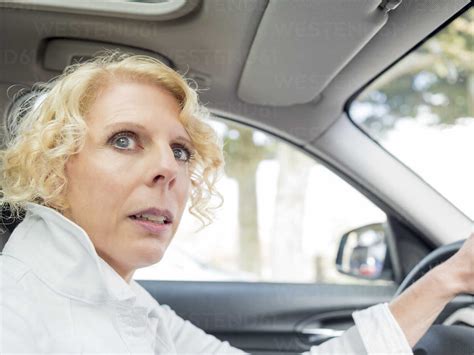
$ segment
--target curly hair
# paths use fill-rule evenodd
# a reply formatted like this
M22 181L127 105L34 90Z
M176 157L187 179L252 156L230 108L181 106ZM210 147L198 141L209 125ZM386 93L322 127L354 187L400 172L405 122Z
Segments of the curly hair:
M5 148L0 151L0 206L9 208L16 216L23 210L27 202L38 203L55 209L61 213L69 207L65 195L68 183L64 167L69 157L80 152L84 145L87 129L87 123L84 117L100 90L114 82L134 81L154 84L170 92L176 99L181 109L179 119L190 137L195 150L195 155L190 166L191 191L189 212L200 220L203 226L210 224L213 218L213 210L222 204L222 195L215 189L215 184L220 175L224 163L221 143L212 127L205 121L210 113L199 103L197 92L183 76L159 61L151 57L110 52L85 62L68 66L60 76L45 84L35 84L23 104L7 113L5 131ZM217 198L218 204L212 204L213 199Z

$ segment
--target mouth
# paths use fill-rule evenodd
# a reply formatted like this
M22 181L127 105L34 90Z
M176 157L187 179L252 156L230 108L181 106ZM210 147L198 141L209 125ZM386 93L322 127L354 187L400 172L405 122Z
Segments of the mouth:
M130 218L134 224L140 227L147 232L154 234L159 234L165 231L167 231L171 229L172 223L159 223L151 221L133 218L134 217L130 217Z
M132 219L133 220L140 221L144 221L152 223L161 225L170 224L172 223L167 217L163 216L151 216L151 217L140 215L132 215L128 217Z
M145 210L140 211L129 216L130 219L137 225L141 227L150 233L157 234L169 229L170 229L173 222L173 214L168 210L164 210L156 208L150 208Z

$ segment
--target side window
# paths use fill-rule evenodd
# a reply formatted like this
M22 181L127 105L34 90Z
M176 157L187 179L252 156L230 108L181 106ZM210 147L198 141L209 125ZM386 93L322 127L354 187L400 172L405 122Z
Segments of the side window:
M453 21L391 67L362 91L349 106L349 114L352 120L382 146L474 221L474 171L472 161L474 146L474 8L471 7Z
M138 279L151 280L251 281L306 283L374 283L383 281L370 281L345 275L336 268L336 256L345 267L354 267L354 263L368 275L383 263L385 250L379 246L371 249L376 254L368 256L364 243L378 241L377 229L358 235L349 232L357 228L370 225L379 226L386 221L386 215L363 195L325 167L287 143L278 140L264 133L235 123L213 119L211 123L224 141L226 163L225 174L219 182L218 187L224 198L224 206L217 212L215 221L209 226L196 233L200 226L199 222L186 211L178 231L162 260L153 266L137 270L134 277ZM341 237L345 234L346 243L352 246L351 255L337 255Z

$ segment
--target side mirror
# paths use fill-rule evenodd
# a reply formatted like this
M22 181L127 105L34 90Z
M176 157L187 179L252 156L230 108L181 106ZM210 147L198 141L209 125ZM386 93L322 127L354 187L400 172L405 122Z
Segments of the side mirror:
M374 280L393 280L393 273L387 246L385 229L383 224L379 223L364 226L350 231L343 235L340 242L336 260L336 266L338 271L344 274L359 278Z

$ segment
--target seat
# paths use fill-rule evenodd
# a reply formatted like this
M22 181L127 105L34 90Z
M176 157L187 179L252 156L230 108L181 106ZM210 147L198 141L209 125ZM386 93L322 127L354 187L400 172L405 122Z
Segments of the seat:
M22 214L20 219L12 218L10 210L6 206L1 210L0 221L0 252L2 251L10 236L13 231L23 219L24 215Z
M2 251L9 238L11 234L11 233L7 228L3 227L2 226L2 230L0 230L0 252Z

